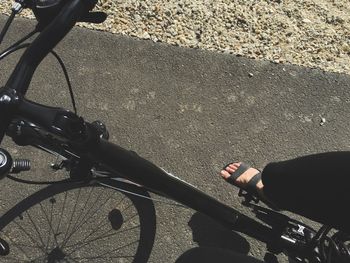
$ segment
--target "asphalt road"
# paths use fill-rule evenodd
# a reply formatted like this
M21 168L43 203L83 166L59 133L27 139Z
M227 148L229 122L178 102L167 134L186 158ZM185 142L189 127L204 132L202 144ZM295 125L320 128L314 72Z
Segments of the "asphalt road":
M111 141L134 151L220 200L249 214L248 210L240 204L236 189L228 185L217 176L219 170L227 163L233 160L242 160L260 168L270 161L286 159L306 154L335 150L348 150L350 132L348 118L350 114L350 79L347 75L327 73L319 70L252 60L236 56L176 47L78 28L75 28L56 49L66 63L75 92L79 114L89 121L100 120L106 124L111 134ZM149 262L176 262L186 251L192 262L207 262L202 258L211 251L229 259L230 255L216 248L252 255L259 259L265 258L266 245L242 234L228 232L207 218L191 210L155 202L157 218L155 240ZM68 90L59 67L53 57L47 57L34 76L28 98L44 104L71 108ZM30 149L20 149L7 140L4 145L14 156L32 158L33 168L27 178L48 179L48 157L43 153ZM0 208L1 214L41 187L22 185L3 179ZM11 29L3 47L14 41L34 26L34 22L20 19ZM0 71L0 85L4 85L19 57L18 53L1 62ZM33 218L44 224L46 219L40 219L34 211ZM278 262L287 262L285 257L279 255ZM0 24L4 24L4 17L0 16ZM98 246L94 253L99 253Z

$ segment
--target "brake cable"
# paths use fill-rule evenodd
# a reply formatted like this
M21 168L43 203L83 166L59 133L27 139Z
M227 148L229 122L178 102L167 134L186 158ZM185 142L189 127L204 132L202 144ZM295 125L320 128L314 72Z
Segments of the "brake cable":
M8 48L2 52L0 56L3 56L4 53L6 53L10 52L9 54L17 50L18 49L14 50L13 49L15 48L25 41L32 37L34 35L40 31L37 28L25 36L24 37L13 44ZM5 58L7 55L4 56ZM0 58L0 59L4 59L2 58ZM12 50L14 51L11 51Z
M38 25L34 30L16 42L8 48L0 53L0 61L6 57L16 51L29 47L32 43L28 43L22 44L22 43L27 40L40 31ZM21 12L26 5L23 1L16 1L12 8L12 12L4 27L0 33L0 43L1 43L15 17L15 15ZM63 61L55 51L51 50L51 53L56 59L60 65L65 77L68 87L73 108L75 114L77 114L76 102L75 101L74 94L70 79L67 71Z
M63 61L55 51L51 50L51 55L52 53L57 60L61 67L65 77L68 87L70 95L73 108L75 114L77 115L77 111L76 104L74 96L74 94L70 79L66 68Z
M0 55L0 60L4 59L5 58L9 55L21 49L23 49L29 47L31 43L26 43L24 44L23 44L11 47L12 48L7 49L3 52Z
M76 102L74 97L74 93L69 76L66 68L63 61L60 57L55 51L51 50L51 54L55 57L59 64L60 65L65 77L68 87L72 104L73 109L75 114L77 114ZM28 48L31 44L32 43L19 44L21 43L25 40L29 38L29 34L28 36L24 38L16 43L18 45L14 45L4 51L0 54L0 60L1 60L5 58L9 55L21 49ZM35 34L36 33L34 30L31 34L31 36Z
M23 9L22 3L19 3L15 2L12 8L12 11L4 27L0 33L0 44L1 44L8 30L16 15L16 14L20 13Z

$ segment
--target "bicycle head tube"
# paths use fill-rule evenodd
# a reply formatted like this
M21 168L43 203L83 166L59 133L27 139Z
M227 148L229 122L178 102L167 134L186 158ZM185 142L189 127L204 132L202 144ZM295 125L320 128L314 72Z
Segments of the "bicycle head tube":
M0 91L0 143L2 142L3 138L8 127L16 111L18 104L20 100L20 97L16 91L17 90L11 89L1 88Z

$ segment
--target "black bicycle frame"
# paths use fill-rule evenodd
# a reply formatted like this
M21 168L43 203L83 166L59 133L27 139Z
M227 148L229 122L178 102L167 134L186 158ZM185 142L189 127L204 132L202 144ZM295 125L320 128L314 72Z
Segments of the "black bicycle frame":
M84 152L89 158L102 164L114 171L137 183L142 185L149 190L169 197L191 208L208 215L214 219L218 220L231 229L237 230L263 241L267 241L276 236L271 229L260 224L230 207L218 201L185 182L176 178L148 161L140 157L133 152L129 151L102 139L93 137L96 140L87 140L85 144L79 141L79 147L84 147ZM25 95L33 75L37 67L43 59L70 30L88 8L86 4L85 0L72 0L67 2L55 19L52 21L34 41L32 45L25 51L5 87L1 92L5 98L9 94L14 93L13 100L8 104L13 104L10 109L5 102L1 104L0 119L1 128L0 131L0 141L10 121L14 116L21 117L25 117L34 123L43 118L47 119L47 114L50 110L53 115L55 109L40 110L40 105L32 103L30 106L32 111L25 107L26 102L23 98ZM57 109L65 120L71 118L83 127L88 127L88 124L79 122L82 119L67 111ZM48 126L53 123L46 123L46 128L53 128ZM33 111L37 107L38 109Z
M243 232L260 240L266 242L274 240L280 236L273 235L273 230L260 224L230 207L220 202L186 182L168 173L147 160L141 157L137 153L125 149L101 138L94 127L73 113L64 109L42 105L22 98L16 107L17 109L16 120L24 119L42 128L47 132L63 139L64 143L49 150L62 154L65 151L72 153L91 165L89 169L95 164L104 167L108 170L129 180L141 185L150 191L172 199L209 216L231 229ZM48 147L44 138L39 137L34 139L35 143L31 144L36 133L26 135L27 138L22 138L23 145L30 145ZM13 138L17 144L17 127L14 132L8 131L8 135ZM85 179L88 175L84 173L81 179ZM29 143L24 143L28 139Z
M195 210L203 213L219 221L230 229L245 233L258 239L265 242L270 241L276 237L271 229L240 213L234 209L222 203L201 191L195 187L168 173L146 160L137 155L135 152L126 150L110 142L100 139L100 142L94 147L89 150L89 154L93 159L98 161L107 166L111 170L123 175L128 179L140 184L150 191L169 197Z
M280 237L281 232L275 232L274 229L267 227L244 215L208 195L186 182L168 173L134 152L125 149L101 138L98 133L95 127L86 122L75 114L67 110L59 108L42 105L28 100L24 98L19 98L16 107L15 121L7 133L16 143L23 146L27 145L40 146L51 151L69 158L71 153L79 159L79 161L88 165L87 169L84 168L79 179L81 180L88 179L88 171L95 165L101 166L111 172L121 176L144 187L150 191L172 199L199 212L206 214L232 230L241 232L267 243L278 240ZM39 127L49 134L55 135L47 137L37 136L36 132L27 134L24 130L17 128L16 123L21 123L21 120L27 121ZM57 143L55 143L55 139L49 138L58 138ZM67 157L63 152L70 153ZM0 107L2 103L0 100Z

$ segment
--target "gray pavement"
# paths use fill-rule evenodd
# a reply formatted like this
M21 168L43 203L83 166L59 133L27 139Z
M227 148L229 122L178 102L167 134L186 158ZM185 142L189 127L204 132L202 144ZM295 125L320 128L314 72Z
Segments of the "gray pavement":
M268 62L198 50L186 49L99 32L76 27L56 49L66 63L75 90L79 114L90 121L98 119L106 123L110 131L112 141L139 154L203 190L216 198L250 214L240 203L236 189L226 184L217 175L222 166L233 160L242 160L262 169L269 161L286 159L306 154L334 150L349 150L350 77L346 75L327 73L317 70L288 65L279 65ZM209 220L187 209L156 203L157 219L156 238L149 262L174 262L184 253L196 247L218 247L250 254L262 260L266 252L264 244L237 233L228 234ZM68 89L58 66L52 57L48 57L35 74L28 97L40 103L70 108ZM15 184L5 178L2 189L0 209L2 213L38 188ZM6 141L6 146L14 155L33 158L33 168L28 177L39 178L47 174L46 155L37 151L20 149ZM33 21L19 19L11 30L4 46L22 35L34 26ZM19 56L15 55L1 62L0 86L5 83ZM288 262L281 255L278 262ZM0 16L0 25L4 24L4 17Z

